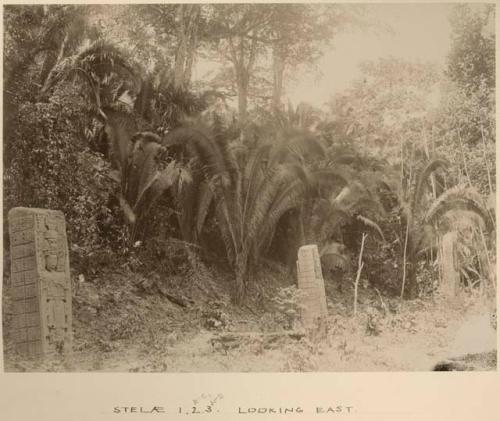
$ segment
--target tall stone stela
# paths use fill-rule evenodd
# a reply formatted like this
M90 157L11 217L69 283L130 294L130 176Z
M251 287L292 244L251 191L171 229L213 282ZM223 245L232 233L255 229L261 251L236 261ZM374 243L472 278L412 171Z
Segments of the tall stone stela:
M440 290L445 299L452 300L456 297L458 290L460 279L460 273L457 267L458 260L456 246L457 238L457 234L455 231L451 231L443 235L441 243L441 255L440 253L442 276Z
M72 346L72 319L70 270L64 213L59 211L28 208L14 208L8 213L11 257L11 287L13 303L12 338L16 349L20 354L30 357L41 357L70 351Z
M317 245L308 245L300 247L298 254L297 266L298 282L298 287L303 296L301 315L302 322L306 329L321 327L327 316L327 308L324 281L322 274L320 259Z

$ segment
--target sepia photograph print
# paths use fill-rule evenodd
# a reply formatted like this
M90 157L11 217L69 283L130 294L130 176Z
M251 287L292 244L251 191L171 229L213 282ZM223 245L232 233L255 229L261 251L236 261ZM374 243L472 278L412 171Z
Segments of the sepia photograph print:
M237 373L497 371L495 23L495 4L477 3L373 3L165 4L3 4L3 259L2 310L3 367L5 372Z

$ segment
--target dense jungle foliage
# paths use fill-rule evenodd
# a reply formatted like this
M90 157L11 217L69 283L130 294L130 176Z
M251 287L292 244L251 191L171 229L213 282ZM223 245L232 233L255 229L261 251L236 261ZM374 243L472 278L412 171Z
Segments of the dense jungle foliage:
M367 232L366 271L370 284L385 289L399 290L404 276L409 296L432 292L439 277L435 270L440 235L452 228L460 230L460 269L468 283L492 281L495 177L495 67L491 8L475 9L457 5L450 17L454 34L445 71L426 63L413 63L391 58L363 64L363 78L331 100L326 111L304 104L282 104L284 81L299 66L312 66L324 47L335 41L336 31L363 26L363 10L335 6L279 5L245 6L182 5L134 6L5 6L4 216L14 205L60 209L67 217L73 263L83 272L91 270L88 262L101 258L109 262L140 261L148 271L177 266L180 254L187 264L221 262L234 271L234 298L241 301L262 262L278 261L293 268L298 246L316 242L324 252L342 246L331 262L332 269L347 269L359 251L362 232ZM222 71L211 81L192 83L193 65L200 56L220 62ZM227 101L236 96L236 110Z
M278 267L288 273L288 287L296 282L295 263L300 245L318 244L325 278L337 283L340 295L351 289L362 259L361 283L384 296L411 299L435 295L446 270L440 259L442 237L453 230L457 235L455 264L463 289L495 296L495 203L496 181L495 152L495 59L494 8L455 5L450 16L452 38L446 66L389 58L362 63L362 77L320 109L306 103L285 103L287 82L314 65L342 31L376 30L361 6L286 4L253 5L161 4L152 6L42 5L4 6L4 121L3 142L4 176L4 222L10 209L17 206L59 209L66 215L73 283L92 281L103 269L121 268L148 279L164 276L203 280L208 275L227 274L232 301L241 308L267 294L266 274ZM198 80L194 77L196 65L204 61L217 64L209 79ZM296 302L295 292L284 288L273 298L277 307ZM9 238L4 228L4 279L9 277ZM296 308L282 310L293 319Z

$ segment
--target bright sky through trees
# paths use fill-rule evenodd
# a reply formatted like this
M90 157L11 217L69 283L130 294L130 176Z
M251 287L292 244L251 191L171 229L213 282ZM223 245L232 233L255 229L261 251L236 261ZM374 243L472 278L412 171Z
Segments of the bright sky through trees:
M367 16L371 16L383 26L391 27L392 31L380 29L377 34L370 30L364 31L357 29L339 34L335 39L331 50L327 52L318 64L319 73L307 71L295 78L298 82L289 86L289 97L294 104L304 101L320 106L329 99L331 95L347 88L350 82L360 75L359 66L360 62L367 60L376 60L382 57L392 56L410 60L433 61L443 65L450 46L450 27L448 19L452 4L374 4L367 6Z

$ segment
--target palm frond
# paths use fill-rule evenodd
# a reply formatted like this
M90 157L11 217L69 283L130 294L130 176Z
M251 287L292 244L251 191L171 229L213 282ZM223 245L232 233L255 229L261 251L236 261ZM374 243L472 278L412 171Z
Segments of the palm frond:
M184 241L190 242L194 242L195 228L194 215L196 211L197 202L200 184L202 179L195 171L192 177L194 182L187 183L180 180L175 185L172 190L173 195L177 212L177 218L181 235Z
M175 161L171 161L166 167L155 175L154 180L145 191L143 198L137 206L141 216L147 215L151 208L156 202L165 192L168 189L178 181L182 166Z
M216 219L219 230L224 244L226 249L227 258L230 265L232 266L234 265L239 243L234 231L234 225L231 217L228 211L225 200L219 200L216 206Z
M254 149L249 156L246 164L242 173L242 186L244 197L242 205L243 215L244 220L247 214L253 206L253 203L258 200L259 190L264 179L264 166L270 149L270 145L264 145Z
M203 172L208 179L216 176L221 178L222 182L226 184L230 182L231 174L235 171L232 161L228 155L226 148L222 148L220 144L211 136L210 129L199 125L195 127L180 127L173 130L166 135L162 142L166 147L177 146L183 148L190 157L197 157Z
M342 254L338 253L330 253L328 251L321 253L321 256L320 256L322 268L333 271L339 269L345 271L350 265L348 258Z
M327 199L321 198L315 200L312 209L310 209L311 218L304 223L305 237L307 243L316 243L321 247L322 244L333 235L339 224L351 217L349 213L330 203Z
M42 92L47 92L63 80L73 76L77 76L82 77L92 94L92 100L95 101L95 105L100 112L102 103L102 94L101 90L106 84L111 75L115 75L132 87L135 92L139 92L141 82L134 67L131 63L131 59L127 57L124 53L114 45L104 40L98 40L88 47L79 53L63 60L54 67L49 74L43 87Z
M270 154L270 164L298 161L298 162L325 157L326 149L319 137L307 130L301 129L290 129L280 131L273 143L273 147Z
M199 236L203 228L209 209L210 205L213 201L214 195L211 188L208 183L205 181L200 184L198 203L197 213L195 222L196 228L196 235Z
M136 134L132 138L133 147L129 157L128 168L128 179L126 191L126 197L130 204L140 202L142 196L154 181L154 178L158 176L157 158L162 148L159 142L159 137L152 133L144 132Z
M437 223L447 212L451 211L462 210L475 213L483 219L487 227L490 231L494 228L491 222L491 219L480 194L473 189L462 186L456 186L444 192L439 198L435 200L426 213L424 217L424 221L429 224Z
M126 78L130 78L137 82L136 72L130 63L130 59L120 49L110 42L101 39L95 42L76 56L75 63L76 66L101 79L112 73L120 74Z
M441 168L446 169L450 163L442 159L435 159L427 164L419 174L418 173L416 184L413 195L411 205L414 210L416 206L419 206L424 190L425 185L428 181L429 176L434 172Z
M358 181L354 181L345 186L338 195L332 195L330 201L332 205L351 213L358 211L361 211L375 213L379 215L385 215L385 210L380 200L379 196L374 194Z
M132 142L132 136L136 133L137 129L135 121L131 115L125 112L110 107L105 109L107 119L105 127L105 131L108 141L109 153L112 167L122 172L122 180L125 181L127 174L128 160L133 147Z
M124 197L120 194L119 195L119 203L122 210L123 211L128 224L131 225L135 224L137 219L136 215L129 204Z
M384 235L382 230L378 224L372 220L362 215L358 215L357 214L356 219L363 223L365 225L377 231L381 237L384 242L386 242Z
M260 229L263 223L269 217L269 212L280 192L281 187L284 186L289 175L284 166L278 166L275 168L271 168L263 174L261 176L260 188L257 190L258 194L254 196L248 204L248 209L244 209L248 219L244 221L244 231L245 241L252 242L257 238Z
M259 250L266 244L270 244L270 238L274 233L276 225L282 216L291 209L298 208L303 202L306 189L303 183L298 180L294 181L295 182L285 184L286 188L281 188L268 208L265 218L261 219L260 224L254 227L256 233L254 237L257 241L259 252L264 250Z

